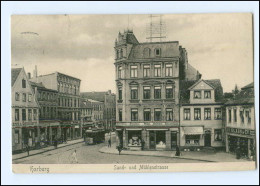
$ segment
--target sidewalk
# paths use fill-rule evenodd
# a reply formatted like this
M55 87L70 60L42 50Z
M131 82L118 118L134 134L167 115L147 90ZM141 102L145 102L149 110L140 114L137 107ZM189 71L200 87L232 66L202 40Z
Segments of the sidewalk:
M224 152L211 153L201 152L193 152L195 151L185 152L181 151L182 156L175 156L175 151L137 151L123 150L120 155L129 155L148 156L161 157L176 158L181 159L194 160L208 162L243 162L248 161L250 160L242 159L236 159L235 155ZM112 145L111 149L106 146L103 147L98 151L102 153L114 154L118 154L118 151L115 144L112 144Z
M54 146L52 145L50 146L48 146L40 149L34 150L30 150L29 155L31 156L39 154L50 151L55 150ZM84 142L82 138L80 139L79 139L68 141L67 141L66 145L65 143L61 144L58 145L58 149L64 147L72 145L79 143L83 143ZM28 157L27 154L27 152L23 152L21 153L12 155L12 160L22 159L23 158Z

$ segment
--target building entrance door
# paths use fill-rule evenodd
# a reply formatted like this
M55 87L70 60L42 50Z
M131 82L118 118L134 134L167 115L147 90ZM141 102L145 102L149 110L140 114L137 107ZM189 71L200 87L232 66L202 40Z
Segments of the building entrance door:
M155 131L150 131L149 137L150 135L149 139L150 137L150 149L155 149L156 147L156 138Z
M204 141L205 139L204 143L205 147L210 147L211 145L211 135L210 131L206 131L205 134Z
M171 149L176 150L177 142L177 132L171 132Z

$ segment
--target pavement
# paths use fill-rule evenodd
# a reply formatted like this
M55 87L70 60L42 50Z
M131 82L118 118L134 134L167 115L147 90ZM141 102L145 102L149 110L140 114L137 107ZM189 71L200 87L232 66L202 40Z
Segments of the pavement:
M46 147L34 150L30 150L29 155L30 156L32 156L44 153L45 152L56 150L54 147L55 146L48 146ZM84 142L83 138L79 139L67 141L67 143L60 144L58 145L58 149L61 148ZM28 157L26 150L25 152L20 153L12 155L12 160L16 160Z
M180 159L193 160L207 162L242 162L249 161L251 160L243 159L236 159L235 155L229 153L223 152L216 152L214 153L210 152L210 153L199 151L200 152L194 151L185 152L181 151L181 156L175 156L175 151L139 151L123 150L120 155L129 155L144 156L163 157L173 158ZM118 150L116 148L116 144L112 144L111 149L106 146L105 146L99 149L99 152L103 153L112 154L118 154Z

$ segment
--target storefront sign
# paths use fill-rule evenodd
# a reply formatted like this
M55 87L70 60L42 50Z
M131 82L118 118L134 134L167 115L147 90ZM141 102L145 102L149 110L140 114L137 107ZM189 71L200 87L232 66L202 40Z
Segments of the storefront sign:
M226 132L236 134L245 135L249 135L254 136L255 135L255 131L253 130L245 129L231 128L226 128Z

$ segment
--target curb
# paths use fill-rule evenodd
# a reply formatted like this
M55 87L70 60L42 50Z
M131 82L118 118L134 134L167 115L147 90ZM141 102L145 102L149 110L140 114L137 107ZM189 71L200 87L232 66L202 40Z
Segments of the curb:
M57 149L51 149L49 150L48 150L36 153L31 155L18 158L14 159L12 159L12 161L21 159L29 157L36 155L37 155L47 152L52 151ZM66 147L80 143L83 143L84 141L80 142L78 142L71 144L69 144L65 146L59 147L60 148Z
M141 156L148 156L157 157L172 158L178 159L193 160L197 161L210 162L218 162L216 161L209 160L195 159L191 158L179 157L174 156L174 157L167 156L153 155L137 154L120 154L122 155L126 155ZM108 152L102 151L100 148L99 151L100 153L111 154L118 155L118 153Z

